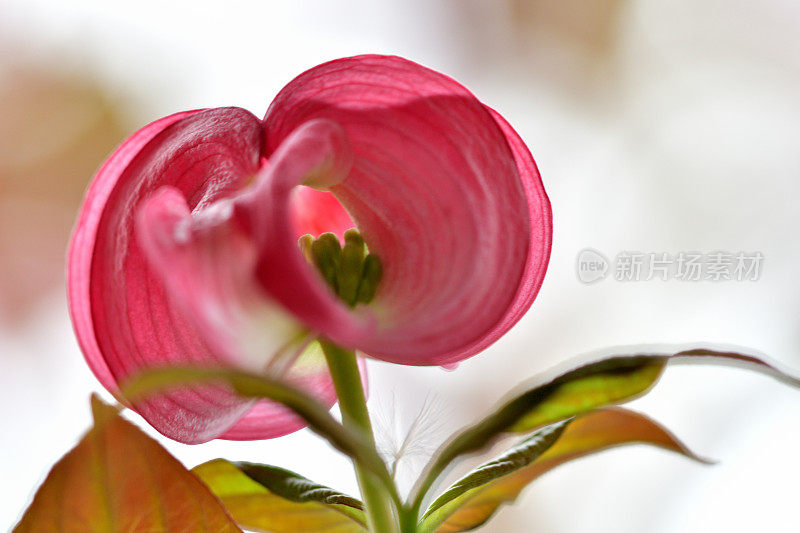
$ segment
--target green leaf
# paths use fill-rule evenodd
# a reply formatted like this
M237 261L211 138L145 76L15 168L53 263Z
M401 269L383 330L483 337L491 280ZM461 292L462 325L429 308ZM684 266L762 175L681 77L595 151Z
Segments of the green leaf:
M747 366L795 386L800 382L762 359L734 352L724 352L700 348L681 351L671 355L656 355L642 354L618 356L587 364L545 382L521 387L522 391L501 405L480 422L462 431L443 445L424 470L412 492L412 508L418 508L427 493L441 474L453 460L462 455L481 450L503 434L514 433L522 434L594 409L631 400L647 392L659 379L668 361L678 359L713 362Z
M175 366L148 370L128 381L122 388L122 395L133 403L164 390L183 385L211 382L230 385L238 394L246 398L266 398L286 406L306 421L309 428L326 439L338 450L354 458L380 479L388 483L389 476L385 465L364 434L353 428L344 427L329 414L328 409L315 398L302 390L293 387L280 380L252 373L230 369L190 367L179 367Z
M120 416L117 409L105 404L93 395L92 404L95 424L79 443L52 468L14 532L19 533L60 532L65 533L164 532L237 532L241 531L216 497L192 474L155 441Z
M679 453L696 460L706 462L692 453L667 430L643 415L619 408L605 408L583 414L573 419L557 423L540 430L499 457L477 468L453 485L430 505L420 524L420 531L445 533L463 531L475 528L486 522L503 504L514 501L525 487L544 473L568 461L623 444L645 443Z
M193 470L200 478L223 503L231 514L242 527L256 531L280 533L294 533L300 531L334 533L357 533L366 531L366 518L361 501L315 483L297 474L278 467L245 463L232 463L222 459L217 459L198 466Z

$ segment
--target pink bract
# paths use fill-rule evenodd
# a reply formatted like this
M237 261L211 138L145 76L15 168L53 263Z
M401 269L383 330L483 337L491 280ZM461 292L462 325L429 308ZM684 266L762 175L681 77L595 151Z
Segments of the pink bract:
M542 282L549 257L552 229L549 203L533 159L518 135L499 115L450 78L399 57L361 56L333 61L311 69L288 84L273 101L263 121L238 107L190 111L163 118L139 130L115 151L98 172L88 192L71 243L68 264L69 302L75 330L89 365L105 387L118 395L118 384L144 368L174 364L223 365L264 368L275 345L269 343L302 327L373 358L409 365L450 365L480 352L510 329L530 306ZM276 437L303 427L300 419L270 402L244 402L223 388L192 386L132 406L160 432L181 442L196 443L216 438L249 439ZM296 239L304 233L342 232L355 224L371 250L381 258L385 273L373 302L351 309L339 301L300 251ZM303 356L284 376L332 406L336 397L321 357Z

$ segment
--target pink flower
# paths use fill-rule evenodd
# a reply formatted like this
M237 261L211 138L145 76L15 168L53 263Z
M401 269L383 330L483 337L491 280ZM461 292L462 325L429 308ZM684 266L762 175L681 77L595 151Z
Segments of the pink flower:
M329 62L301 74L279 93L262 121L239 107L180 112L140 129L113 153L96 175L79 216L69 254L69 301L76 333L88 363L105 387L116 393L118 383L146 367L174 364L228 364L260 369L284 358L290 368L284 375L332 405L336 398L322 358L309 349L295 364L285 353L301 351L303 331L310 331L381 360L410 365L450 365L478 353L503 335L529 309L545 274L551 244L551 212L533 158L511 126L454 80L399 57L362 56ZM206 387L175 391L133 407L158 430L176 440L195 444L215 438L248 439L275 437L298 429L303 423L282 408L268 402L246 403L218 388ZM356 224L369 247L381 260L384 274L373 302L351 308L337 298L299 250L298 237L305 233L342 232Z

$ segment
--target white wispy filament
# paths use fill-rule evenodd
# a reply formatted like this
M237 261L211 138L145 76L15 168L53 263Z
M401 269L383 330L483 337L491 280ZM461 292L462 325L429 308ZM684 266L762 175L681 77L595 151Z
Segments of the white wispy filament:
M447 433L448 409L440 398L429 393L411 420L399 408L393 391L389 400L378 398L379 407L373 415L374 427L378 450L386 463L400 490L404 492L410 488L411 483Z

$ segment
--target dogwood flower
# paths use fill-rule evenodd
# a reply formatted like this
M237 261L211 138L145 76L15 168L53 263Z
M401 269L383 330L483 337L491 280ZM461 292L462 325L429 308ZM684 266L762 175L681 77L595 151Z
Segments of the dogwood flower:
M88 363L102 384L117 395L119 383L145 368L175 364L231 365L277 373L332 405L336 395L314 339L324 338L376 359L407 365L452 365L485 349L511 328L529 308L543 280L549 256L552 232L550 207L535 164L523 141L503 118L450 78L402 58L371 55L335 60L302 73L278 94L262 120L240 108L203 109L174 114L149 124L127 139L100 168L87 194L70 245L68 271L69 304L76 333ZM132 406L156 429L179 442L196 443L216 438L251 439L275 437L301 428L302 422L285 409L267 401L248 402L217 386L181 388Z

